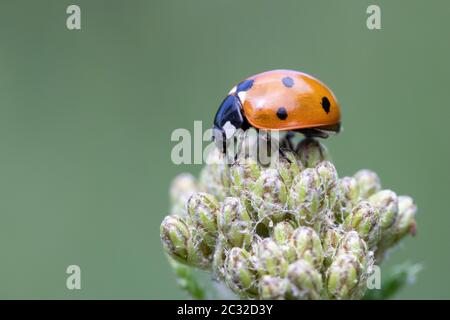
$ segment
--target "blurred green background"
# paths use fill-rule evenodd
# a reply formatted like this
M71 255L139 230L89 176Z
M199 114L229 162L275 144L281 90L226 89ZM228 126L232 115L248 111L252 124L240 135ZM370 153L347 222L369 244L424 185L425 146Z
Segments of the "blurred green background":
M66 7L73 2L62 0L42 1L2 0L0 7L0 298L183 298L163 253L159 237L159 224L169 209L168 190L171 179L183 170L198 174L199 166L176 166L170 162L171 132L176 128L193 129L193 120L202 120L208 127L220 102L233 84L249 75L276 68L291 68L313 74L330 86L341 101L345 132L325 141L341 175L349 175L362 168L369 168L378 172L385 187L414 197L419 207L417 237L406 240L391 256L386 265L404 261L423 262L424 268L414 285L401 293L400 298L450 298L450 215L445 204L450 190L449 107L450 46L449 1L410 0L382 1L347 0L343 1L183 0L135 1L73 1L81 7L82 30L73 32L66 29ZM371 31L366 28L366 8L373 3L381 5L383 30ZM66 267L71 264L81 265L83 290L66 290Z

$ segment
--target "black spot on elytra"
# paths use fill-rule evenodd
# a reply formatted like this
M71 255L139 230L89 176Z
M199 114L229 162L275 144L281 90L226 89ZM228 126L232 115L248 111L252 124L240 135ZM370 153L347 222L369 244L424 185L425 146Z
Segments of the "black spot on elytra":
M236 93L238 93L242 91L248 91L253 85L254 80L245 80L238 84L238 85L236 89Z
M280 109L279 107L276 114L277 116L280 120L285 120L288 116L286 109L284 107L280 107Z
M322 103L322 107L327 114L329 113L330 109L330 103L327 97L323 97L322 100L321 105Z
M282 80L283 85L289 88L293 87L294 84L294 80L292 78L287 76L288 77L284 77Z

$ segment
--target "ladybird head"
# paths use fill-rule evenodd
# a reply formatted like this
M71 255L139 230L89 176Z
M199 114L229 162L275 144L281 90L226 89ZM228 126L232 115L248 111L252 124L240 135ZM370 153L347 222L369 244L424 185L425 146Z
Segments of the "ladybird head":
M227 141L233 137L237 129L245 129L247 123L245 118L242 113L242 108L241 104L239 100L236 96L232 95L228 95L224 100L220 106L216 114L214 119L213 134L213 138L218 148L225 152L226 148Z

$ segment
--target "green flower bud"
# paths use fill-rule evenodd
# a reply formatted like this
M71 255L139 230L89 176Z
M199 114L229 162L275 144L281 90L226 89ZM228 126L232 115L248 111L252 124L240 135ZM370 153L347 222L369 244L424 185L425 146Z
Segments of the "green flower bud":
M375 172L368 170L364 169L357 172L354 176L358 184L360 191L360 196L365 199L366 199L377 192L381 189L381 185L380 180L378 176Z
M414 219L417 210L417 206L414 203L413 199L408 196L400 196L398 199L399 212L399 216L398 223L395 224L395 230L396 230L395 234L402 237L408 233L414 235L416 231L416 223Z
M297 226L295 222L287 220L286 221L282 221L276 224L270 231L271 237L279 246L285 258L290 263L294 262L297 258L296 253L294 249L290 244L291 238L294 231Z
M191 237L188 241L187 246L188 249L187 264L194 266L198 268L207 270L211 267L212 259L212 247L205 236L203 231L199 229L191 229Z
M335 210L336 218L338 222L342 222L350 213L353 207L358 203L360 196L359 186L355 178L351 177L344 177L338 181L338 195L337 205Z
M234 221L230 226L227 236L228 242L229 240L230 245L238 247L249 248L251 245L253 238L253 234L252 225L246 222L240 221Z
M237 221L251 222L251 219L245 208L242 204L239 198L235 197L227 197L223 201L217 221L219 230L225 234L228 230L229 226L232 222Z
M316 169L319 175L323 192L324 192L326 202L325 206L330 209L334 207L337 199L337 193L338 175L335 166L331 162L327 161L322 161L317 165Z
M360 198L360 192L358 183L355 178L351 177L344 177L339 181L338 186L340 195L342 196L344 200L349 202L353 205L356 205Z
M320 298L323 284L322 283L322 276L311 264L306 261L302 260L298 260L298 261L290 265L287 273L287 277L291 284L291 288L290 293L294 299L301 299L316 300Z
M160 236L165 250L170 256L178 261L183 263L187 263L188 253L188 242L190 238L190 234L189 229L185 222L181 217L177 216L166 216L162 222L160 228Z
M302 164L297 158L294 152L289 150L285 150L284 153L284 157L280 157L279 161L275 163L277 164L276 168L283 181L288 189L291 187L294 178L299 175L302 170L304 169Z
M283 278L266 275L260 279L259 284L259 298L263 300L281 300L285 299L285 297L289 289L289 281Z
M300 224L313 225L318 218L321 207L320 177L316 170L309 168L301 172L301 174L294 179L290 192L288 202L290 209L298 213L298 219Z
M262 220L263 219L268 218L273 221L280 221L285 215L284 211L287 198L287 189L276 169L267 169L262 172L255 184L250 196L253 205L256 210L257 207L258 214L258 218Z
M223 236L219 236L217 240L217 241L213 255L212 266L212 274L220 280L224 280L225 278L225 271L224 264L226 257L226 252L228 248L227 245L227 241Z
M295 252L298 259L302 259L310 263L315 269L320 269L322 265L324 256L321 241L317 233L312 228L306 227L299 227L293 232L291 239L291 245Z
M240 199L235 197L226 197L219 212L217 223L219 231L224 235L228 242L233 247L248 247L251 243L253 235L252 231L253 227L253 223L244 205L242 204Z
M414 203L412 198L408 196L398 196L398 215L389 235L382 239L380 246L383 250L396 244L408 234L415 235L416 229L416 225L415 216L417 209L416 205Z
M356 231L350 231L345 234L341 242L338 250L336 255L351 254L357 258L358 262L364 265L366 264L368 255L368 250L367 245L365 242Z
M204 232L203 237L209 246L214 246L217 232L217 218L219 210L219 205L215 197L209 194L200 192L195 194L189 199L188 204L188 214L192 221L194 226L200 234Z
M370 248L375 245L379 238L380 234L380 222L379 211L375 208L365 201L361 201L352 211L350 215L345 219L344 224L345 230L349 231L353 230L357 231L364 241L365 240L368 244Z
M278 244L280 245L284 245L288 243L295 229L295 224L291 221L284 221L277 223L274 227L271 234L272 239Z
M390 228L394 224L397 217L398 211L398 201L397 196L394 191L388 190L381 190L371 196L368 200L368 202L379 210L380 214L380 227L382 232L383 232Z
M335 259L327 271L327 287L330 299L353 299L359 290L361 271L360 264L355 256L351 254L339 254Z
M254 259L254 265L257 271L261 276L263 275L284 276L288 267L288 263L282 252L281 248L270 238L266 238L256 244L254 250L255 254Z
M230 167L231 187L231 194L235 196L240 196L244 192L248 191L253 188L254 183L255 184L261 173L261 169L255 159L251 158L239 158L234 165Z
M184 173L179 175L172 181L170 189L170 196L172 207L172 213L178 215L186 215L186 204L189 198L196 192L197 188L196 182L194 176L188 173Z
M230 250L226 259L225 264L225 273L226 281L230 288L236 293L241 295L250 294L256 294L255 281L255 274L252 267L251 263L250 254L244 249L235 247Z
M214 233L217 229L217 225L216 221L219 209L219 205L215 197L209 194L200 192L196 194L191 197L188 203L188 212L194 224L200 227L209 232Z
M336 254L336 252L341 242L343 237L342 233L339 229L335 228L329 228L324 230L322 234L322 245L324 253L324 261L323 263L325 267L329 267L333 260Z
M296 154L297 153L301 161L306 168L312 168L316 166L320 162L328 159L326 148L318 141L312 138L304 138L297 146Z
M206 164L200 173L199 184L199 189L210 194L214 195L217 199L221 200L230 194L229 193L230 183L231 185L229 168L221 151L216 148L214 148L208 155L206 159Z

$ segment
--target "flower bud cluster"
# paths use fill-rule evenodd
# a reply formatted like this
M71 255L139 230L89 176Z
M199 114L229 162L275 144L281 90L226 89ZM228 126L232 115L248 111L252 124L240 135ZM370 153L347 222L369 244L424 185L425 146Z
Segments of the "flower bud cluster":
M414 234L416 226L415 220L416 206L409 196L397 196L395 192L381 188L380 180L374 171L361 170L353 176L339 178L334 165L328 160L326 148L315 140L306 137L294 150L285 150L281 159L273 166L263 166L256 160L241 154L233 165L223 163L221 153L217 150L212 151L207 165L203 169L198 180L187 174L182 174L173 181L171 193L173 214L163 220L160 230L163 246L168 255L180 263L210 271L215 278L223 282L239 296L257 299L360 299L366 290L366 278L374 263L380 263L387 251L409 234Z

